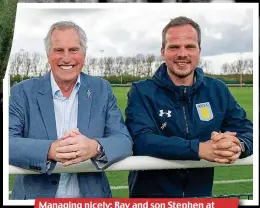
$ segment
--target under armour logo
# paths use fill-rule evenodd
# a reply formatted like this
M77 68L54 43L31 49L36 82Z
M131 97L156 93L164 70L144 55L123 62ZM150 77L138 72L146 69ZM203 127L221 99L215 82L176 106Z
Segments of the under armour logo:
M171 111L169 109L168 112L165 112L162 110L159 111L159 115L161 118L164 114L168 116L166 117L171 117Z
M165 127L166 129L167 123L167 122L165 122L165 124L164 122L160 128L162 131Z
M91 98L91 93L89 89L87 91L87 97L90 98Z

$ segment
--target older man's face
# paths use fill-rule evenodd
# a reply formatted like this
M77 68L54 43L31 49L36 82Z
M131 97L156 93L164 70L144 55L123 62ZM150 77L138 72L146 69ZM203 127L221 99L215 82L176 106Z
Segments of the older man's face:
M48 61L50 65L55 79L58 84L62 84L68 82L76 82L77 78L83 67L85 59L85 54L83 50L80 45L80 39L78 33L73 29L67 29L61 30L55 29L52 33L51 42L51 46L50 51L48 57Z

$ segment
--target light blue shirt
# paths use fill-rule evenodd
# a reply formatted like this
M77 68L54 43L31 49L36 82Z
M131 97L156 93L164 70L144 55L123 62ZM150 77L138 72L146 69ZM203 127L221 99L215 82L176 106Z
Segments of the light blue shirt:
M80 77L79 75L75 85L69 97L64 97L51 72L51 84L53 97L55 117L56 121L56 125L57 135L58 139L62 137L65 133L67 131L77 127L78 105L78 93L80 86ZM72 174L73 173L61 173L59 182L58 187L55 198L77 198L81 197L76 173Z

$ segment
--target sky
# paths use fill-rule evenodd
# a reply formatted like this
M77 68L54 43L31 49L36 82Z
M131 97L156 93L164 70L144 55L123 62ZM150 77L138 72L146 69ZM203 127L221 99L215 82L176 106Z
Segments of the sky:
M104 6L92 3L88 4L84 3L64 4L59 3L41 4L19 3L17 9L15 28L11 55L22 49L29 52L37 52L45 55L43 40L52 24L58 21L65 20L69 20L74 22L83 28L87 34L88 42L87 56L95 57L116 56L133 56L139 53L160 56L161 40L161 32L165 25L173 18L181 15L189 17L198 22L201 28L202 35L201 54L202 59L210 61L209 71L213 73L220 73L222 64L226 62L231 62L241 58L253 58L253 13L252 4L220 4L195 4L191 5L171 3L157 4L111 4Z

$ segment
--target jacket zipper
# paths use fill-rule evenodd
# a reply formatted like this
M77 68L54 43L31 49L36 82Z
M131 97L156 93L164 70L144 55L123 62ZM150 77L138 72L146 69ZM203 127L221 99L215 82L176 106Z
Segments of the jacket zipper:
M183 105L183 111L185 124L186 130L186 140L188 138L189 132L188 124L187 119L185 108L185 102ZM186 86L184 89L184 96L186 96ZM185 192L183 190L183 199L184 197ZM189 171L187 170L186 170L187 172Z
M187 120L185 108L185 106L183 103L183 108L184 118L186 130L187 136L186 134L186 139L187 139L189 132L189 130ZM184 96L186 96L186 86L184 89Z

